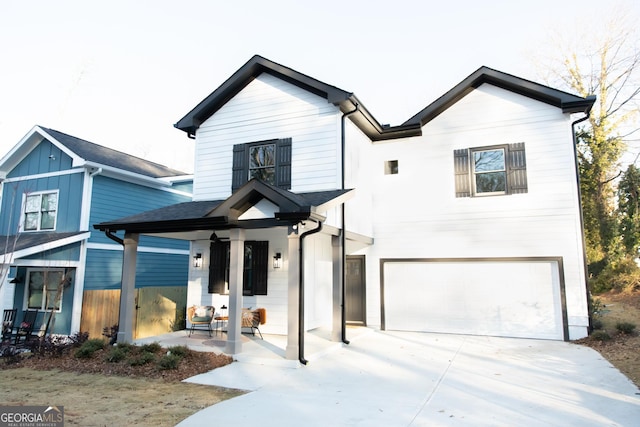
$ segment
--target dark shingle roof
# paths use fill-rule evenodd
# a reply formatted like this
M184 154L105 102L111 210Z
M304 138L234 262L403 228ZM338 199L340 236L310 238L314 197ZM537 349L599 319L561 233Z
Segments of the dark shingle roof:
M485 83L493 85L545 103L560 108L565 113L588 113L595 101L595 95L584 98L502 72L483 66L470 75L446 93L405 122L403 126L418 125L423 126L443 112L469 93Z
M386 127L380 124L359 100L351 93L308 76L304 74L255 54L254 56L222 84L175 124L174 126L190 135L195 133L199 126L244 88L254 79L263 73L271 74L285 81L326 99L330 103L337 106L342 113L347 113L350 120L369 137L373 140L383 140L420 135L420 127L413 125L405 125Z
M18 251L64 239L75 236L80 234L87 233L86 231L79 231L75 232L44 232L22 233L15 235L5 236L7 235L0 235L0 255Z
M125 230L147 233L173 231L171 232L204 229L212 227L229 225L224 212L218 212L217 208L224 205L229 200L234 199L235 193L227 200L200 201L186 202L168 206L115 220L94 224L94 228L101 230L108 230L112 231ZM336 190L302 193L294 193L253 180L237 191L241 193L243 189L251 193L247 188L259 188L266 193L272 191L287 201L287 209L293 212L308 213L311 207L319 206L345 194L352 190ZM262 198L257 196L256 200Z
M186 173L143 159L124 153L51 129L40 127L46 132L78 156L87 161L155 178L159 178L186 175Z

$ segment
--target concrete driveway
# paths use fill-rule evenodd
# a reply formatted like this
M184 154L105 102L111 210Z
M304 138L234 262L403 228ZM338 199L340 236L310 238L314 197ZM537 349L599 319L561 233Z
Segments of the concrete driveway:
M640 390L594 350L566 342L417 333L372 331L340 348L297 368L240 362L192 378L186 381L250 390L247 394L204 409L180 423L180 427L213 425L222 426L499 426L640 426Z

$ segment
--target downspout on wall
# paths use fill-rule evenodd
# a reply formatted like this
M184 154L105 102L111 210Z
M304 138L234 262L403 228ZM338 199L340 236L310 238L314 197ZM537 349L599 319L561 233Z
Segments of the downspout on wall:
M298 336L299 344L299 361L305 366L308 362L304 357L304 336L305 332L304 321L304 288L305 290L304 281L304 239L308 236L320 232L322 229L323 225L322 221L317 221L318 226L314 229L305 232L300 235L299 254L299 275L300 279L299 300L298 306L299 312L299 325L298 330L299 338Z
M349 344L346 335L346 308L345 304L346 290L346 234L345 203L341 203L341 226L342 230L340 238L341 250L342 250L341 259L342 266L341 267L341 337L343 344ZM345 155L346 148L345 122L347 117L357 112L359 107L359 105L351 100L354 106L353 110L342 114L341 120L341 189L345 191L345 172L346 168Z
M588 332L590 333L593 328L591 312L591 296L588 284L588 265L586 243L584 225L584 215L582 206L581 182L580 178L578 158L577 147L577 137L575 127L578 124L590 118L590 110L587 111L585 116L572 122L571 127L572 131L573 143L574 157L576 172L576 177L578 196L581 232L582 236L583 262L584 276L587 302L588 306Z

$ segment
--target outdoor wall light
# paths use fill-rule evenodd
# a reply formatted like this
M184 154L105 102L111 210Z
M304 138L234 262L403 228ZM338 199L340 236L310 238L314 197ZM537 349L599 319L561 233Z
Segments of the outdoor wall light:
M202 267L202 254L200 253L196 253L193 257L193 266L194 268L198 268Z
M281 268L282 266L282 255L280 252L276 252L273 258L273 268L276 269Z

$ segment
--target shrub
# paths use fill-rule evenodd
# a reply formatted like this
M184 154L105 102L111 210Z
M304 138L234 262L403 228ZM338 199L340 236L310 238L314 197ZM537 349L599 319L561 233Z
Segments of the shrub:
M125 359L127 355L128 351L118 346L114 347L112 347L106 355L105 358L106 361L112 363L117 363Z
M589 287L593 293L598 294L614 289L623 292L630 292L636 289L640 289L640 267L636 264L635 260L630 257L626 257L618 261L607 264L601 272L594 278L589 281Z
M81 333L79 332L70 336L54 334L48 335L39 340L27 341L26 346L32 353L44 356L49 356L58 357L74 348L78 347L88 340L88 333Z
M635 324L628 322L618 322L616 325L616 329L620 332L626 334L631 334L635 330L636 326Z
M155 343L145 344L140 347L140 348L142 352L156 353L160 351L162 349L161 345L157 342L153 342Z
M135 345L128 343L116 343L114 346L120 349L126 353L130 353L132 351L137 348Z
M168 348L168 353L172 355L175 355L182 358L188 355L190 351L188 347L183 345L181 346L173 346Z
M605 331L603 330L597 330L599 331L594 331L591 335L592 340L601 341L603 342L611 339L610 335Z
M75 357L80 358L91 358L96 351L104 349L106 344L104 340L100 339L90 339L83 343L80 347L75 353Z
M143 351L138 354L131 357L128 361L131 366L139 366L147 364L155 360L155 356L154 354L147 351Z
M158 367L162 370L177 369L179 364L182 359L182 357L175 354L168 354L161 357L158 362Z
M599 319L594 319L592 323L593 329L595 330L599 330L603 328L603 322Z

